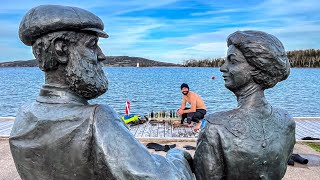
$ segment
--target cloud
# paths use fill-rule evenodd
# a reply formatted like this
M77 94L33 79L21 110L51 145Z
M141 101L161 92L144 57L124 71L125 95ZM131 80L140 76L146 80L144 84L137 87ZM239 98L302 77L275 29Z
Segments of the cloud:
M210 11L203 12L191 13L192 16L199 16L212 15L226 13L235 12L239 12L244 10L242 9L222 9L218 10Z
M195 47L188 47L183 49L173 50L167 51L166 53L162 54L157 54L156 56L160 59L164 59L168 62L181 63L185 60L192 59L204 59L216 57L224 57L224 55L226 52L226 48L220 46L215 49L207 50L201 49L195 49ZM215 51L222 55L223 56L214 56ZM196 47L203 46L200 44L198 45L196 45Z
M201 1L191 0L187 2L179 0L150 1L146 0L126 1L105 1L101 0L85 1L79 1L76 5L70 0L61 1L57 0L54 4L77 6L88 10L98 15L103 21L105 25L105 31L111 36L107 39L101 39L99 44L107 55L122 55L146 57L151 59L169 62L181 62L186 59L193 58L223 57L226 52L226 39L228 35L237 30L261 30L274 35L282 41L287 50L313 48L319 48L320 14L318 14L320 3L316 0L291 1L287 0L248 1L244 2L234 1ZM5 1L0 8L0 22L3 26L0 30L0 61L8 60L8 57L20 59L29 59L33 58L30 48L22 44L18 37L18 26L23 15L33 7L42 4L52 4L50 0L40 1L27 0L22 3L17 3L13 1Z
M224 42L215 42L213 43L201 43L191 47L187 48L186 49L186 50L190 50L203 51L209 52L214 53L212 52L218 53L216 52L221 53L221 52L224 53L226 48L222 48L226 46L226 43Z

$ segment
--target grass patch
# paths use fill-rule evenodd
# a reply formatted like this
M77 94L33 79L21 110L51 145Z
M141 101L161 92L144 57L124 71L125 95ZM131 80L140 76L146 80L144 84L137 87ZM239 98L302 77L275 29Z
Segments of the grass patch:
M320 152L320 143L306 142L306 146L307 145L313 149L318 152Z

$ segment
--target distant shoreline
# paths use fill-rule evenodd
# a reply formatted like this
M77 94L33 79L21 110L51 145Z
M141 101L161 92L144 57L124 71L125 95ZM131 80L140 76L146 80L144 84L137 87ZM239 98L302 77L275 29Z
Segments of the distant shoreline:
M219 67L225 62L225 58L218 58L196 59L192 59L186 60L181 64L162 62L140 57L122 56L107 56L106 60L103 63L105 67L202 67L206 67L210 68ZM300 50L288 51L287 54L290 64L292 68L320 68L320 49L316 50L317 49L308 49L304 50ZM0 63L0 68L3 67L38 67L38 62L34 59L28 60L23 61L23 60L7 62Z
M139 57L121 56L107 56L107 58L103 63L105 67L138 67L136 66L143 67L183 67L183 65L179 64L163 62L148 59ZM7 62L0 63L0 68L3 67L38 67L38 63L35 58L31 60L24 60L26 61L21 60L17 61Z

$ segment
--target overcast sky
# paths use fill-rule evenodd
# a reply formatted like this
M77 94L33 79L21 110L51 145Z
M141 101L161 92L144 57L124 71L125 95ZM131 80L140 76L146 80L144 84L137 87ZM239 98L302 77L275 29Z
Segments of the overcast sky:
M111 36L107 39L100 39L99 43L105 54L114 56L121 55L144 57L159 61L180 63L184 60L192 58L213 58L226 56L226 37L231 33L237 30L261 30L274 35L282 41L287 51L299 49L320 48L320 0L249 0L245 1L241 0L99 0L81 1L59 0L52 1L44 0L1 0L0 11L0 62L19 60L28 60L34 58L30 47L25 46L19 39L18 34L19 23L26 12L33 7L44 4L55 4L75 6L91 11L102 19L105 25L105 31Z

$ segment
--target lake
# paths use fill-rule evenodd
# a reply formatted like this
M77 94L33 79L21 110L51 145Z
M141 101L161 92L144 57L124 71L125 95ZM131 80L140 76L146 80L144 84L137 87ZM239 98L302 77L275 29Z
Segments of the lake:
M135 113L143 115L151 111L156 111L177 109L180 106L181 100L180 84L184 82L189 84L190 90L198 93L204 99L209 113L235 108L237 105L235 96L224 87L224 83L218 68L161 68L109 67L103 68L109 80L109 90L105 94L89 102L92 103L107 104L114 108L119 115L125 114L125 101L130 99L131 105L131 113ZM265 91L267 99L273 106L283 108L289 111L292 116L320 116L320 81L318 80L320 76L320 69L315 69L293 68L288 79L279 83L273 88ZM0 116L15 116L18 109L22 104L33 102L38 95L40 89L44 82L44 73L36 68L0 68L0 91L2 92L0 98ZM212 76L217 77L212 81Z

